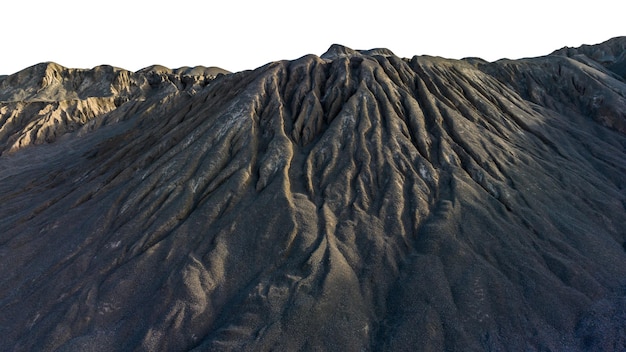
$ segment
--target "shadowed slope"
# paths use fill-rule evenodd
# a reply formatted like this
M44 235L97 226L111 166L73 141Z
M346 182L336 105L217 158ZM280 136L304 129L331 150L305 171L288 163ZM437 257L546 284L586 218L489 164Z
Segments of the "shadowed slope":
M624 251L626 138L622 132L623 115L590 115L585 98L572 93L535 95L555 87L546 76L566 59L554 57L491 64L426 57L400 59L384 48L360 52L334 45L327 54L268 64L256 70L222 76L191 94L172 95L163 109L163 100L149 98L120 121L51 145L26 148L0 158L0 227L7 229L0 236L0 299L3 348L22 350L304 350L555 350L594 348L617 351L624 346L626 258ZM611 77L594 87L597 68L572 64L568 69L584 79L581 83L621 104L625 83ZM539 76L535 61L545 66L532 89L525 90L515 75L525 71ZM607 111L619 111L619 105L605 104Z
M601 66L617 75L623 79L626 79L626 37L615 37L603 43L595 45L584 45L578 48L573 48L565 47L554 52L553 55L562 55L573 58L584 63L594 67Z

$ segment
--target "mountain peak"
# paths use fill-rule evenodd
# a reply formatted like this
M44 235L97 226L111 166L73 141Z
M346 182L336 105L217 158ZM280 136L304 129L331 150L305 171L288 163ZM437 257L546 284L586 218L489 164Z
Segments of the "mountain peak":
M320 56L323 59L334 60L338 58L345 57L349 57L359 55L358 51L352 49L348 47L338 44L332 44L326 52Z
M383 56L396 56L391 50L384 48L379 48L364 50L355 50L345 46L338 44L332 44L327 51L323 54L321 56L322 59L333 60L344 57L348 57L361 56L365 55L370 56L378 55Z

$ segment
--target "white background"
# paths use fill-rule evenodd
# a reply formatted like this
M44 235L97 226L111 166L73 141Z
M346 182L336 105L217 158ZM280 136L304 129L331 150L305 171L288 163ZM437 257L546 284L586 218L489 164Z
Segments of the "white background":
M231 71L252 69L271 61L297 58L310 53L321 55L334 42L356 49L387 48L402 58L425 54L450 58L479 57L492 61L505 57L511 59L545 55L564 46L599 43L616 36L626 35L626 21L619 1L598 0L594 1L493 1L485 0L377 1L283 1L279 0L261 1L226 0L222 1L135 1L131 0L89 1L73 1L7 0L0 5L0 74L10 74L39 62L52 61L67 67L90 68L103 63L135 71L153 64L159 64L172 68L197 65L218 66Z

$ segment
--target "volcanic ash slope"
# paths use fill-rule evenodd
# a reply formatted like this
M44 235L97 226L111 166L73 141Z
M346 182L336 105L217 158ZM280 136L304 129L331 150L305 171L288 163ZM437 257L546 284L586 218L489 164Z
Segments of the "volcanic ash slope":
M540 351L585 350L617 351L626 349L626 84L623 74L625 37L595 46L558 51L547 57L490 63L478 59L452 60L425 56L402 60L386 49L356 51L336 45L323 55L271 63L253 71L208 77L205 71L187 73L188 85L172 71L158 66L127 75L135 77L96 97L87 88L64 91L78 99L111 99L113 105L82 106L86 117L49 140L35 138L38 118L9 126L2 119L0 183L0 350L217 351L508 350ZM14 85L3 95L2 116L11 116L9 104L36 104ZM17 81L13 75L0 80L1 87ZM53 110L63 102L52 99Z

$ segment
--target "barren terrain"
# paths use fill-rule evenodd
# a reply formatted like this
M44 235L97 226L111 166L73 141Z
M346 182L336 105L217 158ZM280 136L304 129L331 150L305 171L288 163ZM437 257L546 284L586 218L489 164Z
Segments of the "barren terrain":
M358 51L334 44L324 55L270 63L255 70L232 73L216 68L169 68L154 66L135 72L107 66L81 71L46 62L0 79L0 350L27 351L299 351L410 351L531 351L626 350L626 37L591 46L561 49L545 57L487 62L477 58L454 60L425 56L402 59L386 49Z

